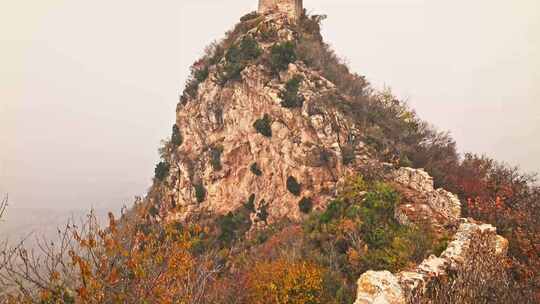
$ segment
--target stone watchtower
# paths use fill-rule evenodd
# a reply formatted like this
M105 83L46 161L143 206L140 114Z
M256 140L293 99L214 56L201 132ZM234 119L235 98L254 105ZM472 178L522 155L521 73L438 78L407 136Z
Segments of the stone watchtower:
M262 14L270 11L279 12L285 13L289 15L289 17L295 20L301 17L303 10L303 0L259 0L259 5L258 12Z

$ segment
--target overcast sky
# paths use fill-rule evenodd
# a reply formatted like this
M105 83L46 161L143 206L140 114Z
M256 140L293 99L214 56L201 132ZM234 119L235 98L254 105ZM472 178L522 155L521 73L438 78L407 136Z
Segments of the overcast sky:
M160 140L170 135L176 104L190 65L211 41L219 38L236 23L240 16L256 8L257 0L156 0L152 1L114 0L0 0L0 193L9 192L13 208L74 208L103 207L114 208L145 192L150 184ZM422 117L444 130L450 130L458 142L460 150L483 153L522 167L528 171L540 171L540 0L304 0L310 12L327 14L329 18L324 22L324 37L349 64L352 70L366 76L376 87L389 86L400 97L408 100Z

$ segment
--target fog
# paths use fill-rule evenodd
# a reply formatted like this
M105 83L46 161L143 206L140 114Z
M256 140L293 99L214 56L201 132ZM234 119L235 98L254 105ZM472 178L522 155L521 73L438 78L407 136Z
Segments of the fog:
M122 204L130 204L134 195L143 195L150 185L160 140L170 135L176 105L191 63L202 54L204 47L233 26L242 15L256 8L257 0L182 0L134 1L33 0L3 1L0 6L0 193L10 193L10 209L119 209ZM533 0L457 0L453 1L433 0L304 0L309 12L327 14L328 18L324 23L324 37L349 64L352 70L366 76L378 89L388 85L400 98L406 99L422 118L453 134L461 151L483 153L530 171L540 171L540 2Z

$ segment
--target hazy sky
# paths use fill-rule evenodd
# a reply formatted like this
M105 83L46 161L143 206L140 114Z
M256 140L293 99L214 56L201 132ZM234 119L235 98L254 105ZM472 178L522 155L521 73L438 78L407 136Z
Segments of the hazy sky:
M0 0L0 193L9 192L13 207L76 208L91 206L115 208L135 195L144 193L150 184L160 140L170 135L176 104L191 63L202 54L204 47L233 26L242 15L256 8L257 0L157 0L153 1L103 0ZM528 170L540 171L540 0L304 0L310 12L329 14L324 24L324 37L350 65L352 70L366 76L377 87L390 86L397 95L408 100L421 116L444 130L450 130L459 143L460 150L484 153Z

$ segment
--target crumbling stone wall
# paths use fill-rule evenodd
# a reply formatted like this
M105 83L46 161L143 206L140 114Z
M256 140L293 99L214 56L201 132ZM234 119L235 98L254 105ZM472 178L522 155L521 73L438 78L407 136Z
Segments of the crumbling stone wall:
M450 226L456 226L461 217L461 204L458 197L454 194L442 189L435 189L433 179L428 173L421 169L417 169L402 167L398 169L390 169L386 178L393 182L394 187L400 192L402 198L402 202L396 209L395 217L402 225L408 225L429 222L434 229L438 231L444 230Z
M303 0L259 0L259 10L258 8L259 13L266 13L270 11L282 12L287 14L293 19L298 19L301 15L303 11Z
M458 227L447 249L438 257L432 255L414 269L394 274L387 271L368 271L358 279L357 299L354 304L365 304L446 303L476 303L477 298L487 299L503 278L502 266L508 247L508 241L497 234L495 227L468 219L461 218L461 204L457 196L443 189L434 189L433 180L425 170L401 167L397 169L388 164L384 170L386 177L400 193L402 202L396 209L395 217L402 225L412 225L428 222L440 231L448 231L448 227Z
M438 303L470 303L480 296L485 299L484 293L489 293L496 287L496 283L501 277L498 272L502 269L500 265L507 253L508 241L496 233L496 228L487 224L482 224L466 219L461 219L461 223L457 232L446 250L439 257L431 256L425 260L413 270L393 274L387 271L369 271L363 274L358 281L357 298L355 304L373 304Z

